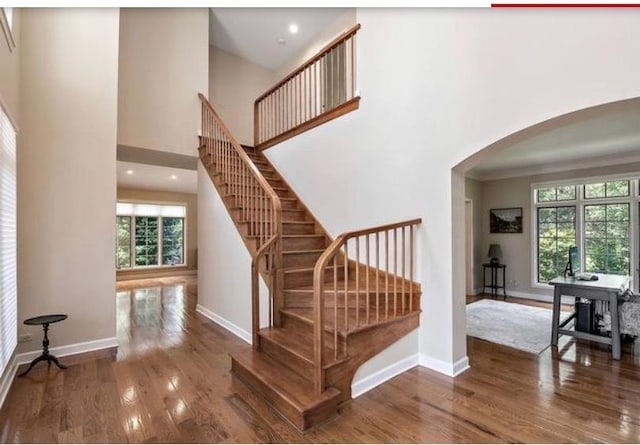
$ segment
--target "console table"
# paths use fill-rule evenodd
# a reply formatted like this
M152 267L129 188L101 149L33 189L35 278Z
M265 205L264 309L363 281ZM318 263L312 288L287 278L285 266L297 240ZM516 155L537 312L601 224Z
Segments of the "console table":
M551 346L557 346L560 334L610 345L612 346L612 355L615 360L620 360L621 354L620 321L618 307L618 298L629 286L629 276L598 274L598 281L583 281L570 277L559 277L549 282L554 288ZM576 298L605 301L609 302L611 317L611 337L604 336L567 329L564 327L576 317L576 312L572 314L560 324L560 308L562 296L572 296Z
M491 296L498 296L498 290L501 289L503 290L503 296L506 301L506 291L506 265L497 263L483 263L483 293L486 288L491 288ZM489 269L491 273L491 281L487 285L486 276L487 269ZM502 285L498 285L498 271L502 269Z

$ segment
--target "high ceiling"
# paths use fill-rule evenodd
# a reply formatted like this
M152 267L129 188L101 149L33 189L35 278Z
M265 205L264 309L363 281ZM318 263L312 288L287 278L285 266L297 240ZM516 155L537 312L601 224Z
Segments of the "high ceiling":
M611 113L569 124L514 144L488 159L475 166L468 172L468 176L482 180L496 179L569 170L640 161L640 105L623 111Z
M197 194L197 171L191 170L144 164L127 162L117 161L117 181L118 187L137 189Z
M270 69L274 70L299 52L318 34L345 12L345 8L211 8L210 31L210 44ZM288 29L291 24L299 25L297 34L291 34ZM280 44L278 39L284 39L286 44Z

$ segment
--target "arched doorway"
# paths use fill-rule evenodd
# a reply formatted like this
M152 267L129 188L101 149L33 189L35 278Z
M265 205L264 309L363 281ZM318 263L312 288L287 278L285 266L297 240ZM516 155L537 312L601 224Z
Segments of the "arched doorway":
M539 253L538 208L562 207L549 202L535 203L537 190L543 185L572 184L579 195L564 208L574 206L575 244L580 245L582 261L591 268L603 267L594 258L598 255L587 249L594 243L585 232L585 211L603 211L613 204L628 206L628 242L629 255L621 260L637 284L637 266L640 261L639 200L640 155L636 152L640 135L640 97L590 107L555 117L513 133L483 148L452 168L452 210L453 270L458 272L453 275L455 343L459 348L464 348L466 337L465 305L468 301L469 286L465 263L470 254L464 243L468 238L469 228L465 218L469 199L475 203L474 224L479 224L472 230L476 241L473 247L475 291L482 293L484 263L488 262L489 245L497 243L505 256L507 275L503 282L498 272L498 290L519 303L528 298L537 301L549 301L551 289L543 284L547 274L556 274L561 255L565 255L562 242L555 252L555 263L545 270L547 257ZM616 197L610 202L600 199L589 202L585 194L585 184L606 184L618 179L628 183L628 197ZM514 229L512 233L491 233L490 209L509 209L520 215L521 231ZM470 176L486 185L483 198L468 195ZM525 191L517 196L516 185ZM605 243L623 243L618 239ZM558 201L566 204L564 197Z

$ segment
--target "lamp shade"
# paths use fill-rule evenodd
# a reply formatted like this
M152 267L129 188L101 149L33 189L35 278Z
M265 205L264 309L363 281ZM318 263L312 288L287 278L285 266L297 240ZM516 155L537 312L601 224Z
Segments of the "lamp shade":
M489 249L488 256L490 258L495 258L499 259L503 256L501 248L499 244L491 244Z

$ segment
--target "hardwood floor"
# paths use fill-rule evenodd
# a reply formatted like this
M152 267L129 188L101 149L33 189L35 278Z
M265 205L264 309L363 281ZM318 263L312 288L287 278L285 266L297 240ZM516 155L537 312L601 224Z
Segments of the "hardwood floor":
M195 312L197 290L194 277L120 282L117 298L119 352L110 351L67 357L62 361L70 366L66 371L38 366L27 378L16 379L0 415L0 442L444 442L640 442L640 370L637 359L627 345L621 362L613 361L606 347L563 338L558 350L548 349L538 356L470 338L467 344L472 368L454 380L419 366L340 407L340 416L301 435L258 401L241 384L231 378L229 353L246 346L242 341ZM243 402L240 393L252 403Z

